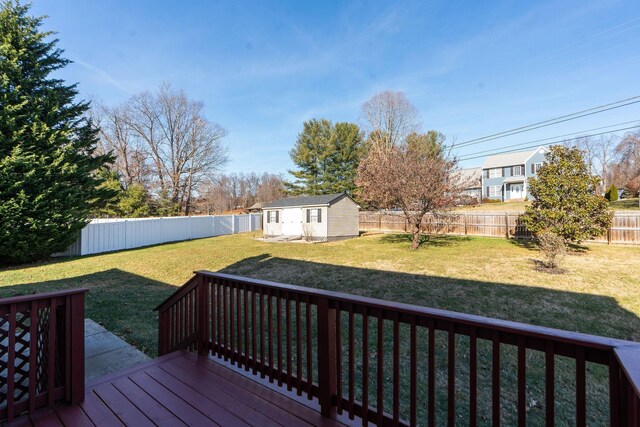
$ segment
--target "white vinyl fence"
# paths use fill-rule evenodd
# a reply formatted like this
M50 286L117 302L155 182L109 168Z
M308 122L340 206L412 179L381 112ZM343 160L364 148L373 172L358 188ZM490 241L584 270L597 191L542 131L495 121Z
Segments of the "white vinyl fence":
M152 218L114 219L94 219L82 230L78 239L65 252L56 254L56 256L68 256L87 255L153 245L170 242L233 234L258 230L262 229L262 214L247 214L245 215L232 215Z

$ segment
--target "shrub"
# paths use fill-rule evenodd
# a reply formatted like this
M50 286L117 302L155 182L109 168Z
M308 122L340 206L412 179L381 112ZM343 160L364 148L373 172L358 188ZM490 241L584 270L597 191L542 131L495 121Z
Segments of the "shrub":
M545 230L540 233L537 236L540 249L545 257L544 264L547 268L554 269L558 268L560 263L566 252L566 244L564 239L553 231Z
M596 193L601 179L591 174L580 150L561 146L551 146L546 156L546 161L539 171L537 177L529 178L528 185L533 201L525 210L525 214L521 218L522 223L531 233L538 234L548 230L562 237L565 241L578 243L583 240L593 238L604 233L611 224L613 214L606 199Z
M618 200L619 196L617 187L613 184L612 184L606 192L605 197L608 201L613 202Z
M502 202L501 200L491 199L486 197L482 199L481 203L484 204L496 203L500 203Z

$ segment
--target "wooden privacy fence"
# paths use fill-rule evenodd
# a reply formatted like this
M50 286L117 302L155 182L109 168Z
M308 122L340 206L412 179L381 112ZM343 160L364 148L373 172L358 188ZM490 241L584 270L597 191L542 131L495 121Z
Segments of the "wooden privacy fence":
M84 294L88 289L77 289L0 299L0 421L10 421L23 412L33 413L36 409L60 402L77 403L84 400Z
M422 224L423 232L462 235L470 235L515 238L531 238L531 234L521 223L520 217L523 212L473 212L462 211L438 215L426 214ZM640 244L640 213L616 211L610 229L603 235L593 240L597 242L632 244ZM360 215L360 231L410 231L404 213L378 211L374 212L362 211Z
M245 215L226 215L204 216L148 218L130 218L94 219L82 229L79 238L63 253L56 254L56 256L70 256L94 254L153 245L169 242L233 234L262 229L262 214L247 214Z
M211 354L309 399L318 399L323 416L332 417L337 413L380 425L476 425L491 419L492 425L587 425L638 426L640 413L640 345L636 343L440 310L211 272L201 271L157 308L159 312L159 355L186 348L204 355Z

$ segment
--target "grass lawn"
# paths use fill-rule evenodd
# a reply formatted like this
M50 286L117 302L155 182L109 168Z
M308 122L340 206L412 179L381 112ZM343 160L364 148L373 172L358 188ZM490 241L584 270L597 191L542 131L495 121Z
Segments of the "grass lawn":
M535 250L505 239L451 236L434 238L417 251L409 251L407 235L366 235L360 238L323 244L267 243L254 240L251 233L162 245L88 257L64 259L0 270L0 296L84 286L90 288L87 298L87 315L152 355L156 352L156 317L152 309L192 275L192 270L205 269L428 306L626 339L640 340L640 246L629 246L592 244L586 252L568 256L564 265L570 272L560 276L537 271L533 268L539 253Z
M472 211L503 212L507 211L518 212L523 212L527 206L532 203L528 201L515 201L513 202L506 202L484 203L480 204L461 207L459 209L463 211Z
M487 203L476 205L462 207L460 210L467 211L497 211L502 212L506 211L521 212L525 210L526 207L532 203L528 201L517 201L515 202L509 202ZM640 211L637 198L633 199L627 199L610 202L610 209L615 210L626 211L631 210Z
M254 240L251 233L170 244L82 258L66 259L0 270L0 296L83 286L90 288L86 303L87 315L151 355L156 353L157 317L152 309L190 277L193 270L205 269L440 308L606 336L640 341L640 246L629 246L593 244L586 251L568 256L565 261L566 275L552 275L533 269L540 253L526 245L498 238L435 237L417 251L410 251L408 235L366 235L360 238L323 244L267 243ZM604 382L596 384L596 395L606 390ZM544 390L544 384L534 382L527 386Z
M639 199L637 197L632 199L624 199L613 202L610 203L611 208L617 210L631 210L640 211Z

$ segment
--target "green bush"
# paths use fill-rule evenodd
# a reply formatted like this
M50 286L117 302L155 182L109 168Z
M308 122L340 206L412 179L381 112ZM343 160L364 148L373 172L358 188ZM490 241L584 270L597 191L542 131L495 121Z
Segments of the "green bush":
M608 201L613 202L618 200L619 198L618 190L616 186L612 184L606 192L605 197Z

